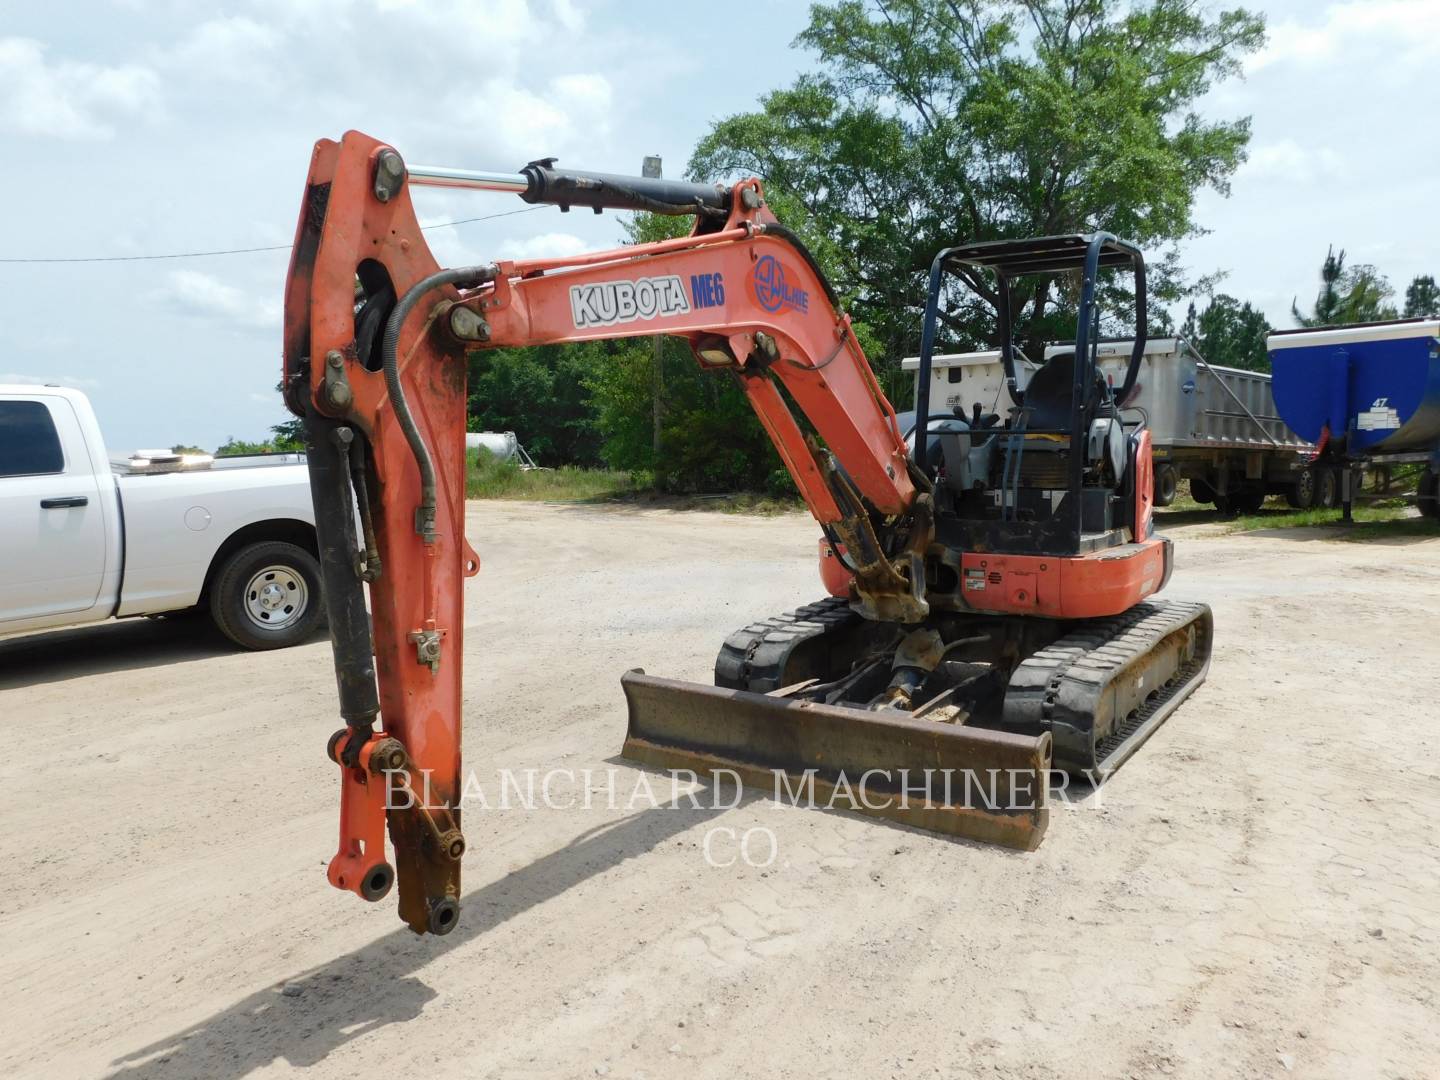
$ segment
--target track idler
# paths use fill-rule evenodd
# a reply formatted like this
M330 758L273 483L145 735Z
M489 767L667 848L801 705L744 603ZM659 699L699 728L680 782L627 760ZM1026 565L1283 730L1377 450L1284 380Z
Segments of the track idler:
M1035 849L1048 824L1047 790L1052 741L1049 733L1019 734L911 718L893 708L874 711L653 677L636 670L621 676L630 716L623 757L659 769L735 779L757 793L800 806L850 810L931 831L1023 850Z

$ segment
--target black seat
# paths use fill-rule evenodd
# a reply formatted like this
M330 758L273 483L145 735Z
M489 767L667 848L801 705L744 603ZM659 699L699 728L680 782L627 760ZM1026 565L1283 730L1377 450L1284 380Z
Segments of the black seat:
M1069 430L1074 379L1075 353L1070 351L1055 354L1032 376L1024 391L1024 404L1027 415L1024 427L1033 430ZM1083 411L1087 418L1093 415L1106 390L1104 379L1097 370Z

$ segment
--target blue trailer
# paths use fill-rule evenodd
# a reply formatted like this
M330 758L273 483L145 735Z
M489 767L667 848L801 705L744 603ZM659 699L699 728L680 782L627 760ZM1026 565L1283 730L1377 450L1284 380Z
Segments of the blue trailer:
M1274 332L1267 337L1276 407L1291 430L1320 447L1319 460L1340 471L1347 520L1352 499L1352 473L1357 466L1383 466L1414 461L1427 464L1418 492L1420 508L1429 517L1440 518L1440 370L1440 318L1429 318Z

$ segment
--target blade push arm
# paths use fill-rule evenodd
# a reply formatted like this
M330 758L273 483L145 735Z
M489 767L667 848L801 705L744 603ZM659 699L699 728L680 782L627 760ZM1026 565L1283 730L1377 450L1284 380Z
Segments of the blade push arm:
M844 550L855 575L857 605L873 617L915 622L926 614L921 560L931 535L928 495L917 490L898 422L832 293L804 247L768 213L759 183L748 179L727 190L693 185L650 186L600 174L562 174L545 165L538 201L676 209L693 196L698 225L690 237L561 259L516 261L442 271L424 244L400 155L375 139L353 132L316 145L287 283L283 382L288 407L304 419L323 580L344 726L330 742L342 779L342 836L328 875L332 883L374 901L399 883L401 917L417 932L450 930L458 917L460 855L462 582L480 566L464 532L465 352L475 349L666 333L687 339L701 364L727 370L738 380L817 520ZM787 404L787 393L819 436L806 435ZM396 858L393 869L385 857L383 831L387 823Z

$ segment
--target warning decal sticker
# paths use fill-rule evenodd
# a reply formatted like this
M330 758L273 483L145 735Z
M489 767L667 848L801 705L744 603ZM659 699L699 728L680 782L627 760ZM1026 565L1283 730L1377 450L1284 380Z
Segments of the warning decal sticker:
M1388 398L1381 397L1375 400L1370 409L1357 413L1357 429L1363 431L1390 430L1398 429L1401 425L1397 410L1388 406Z

